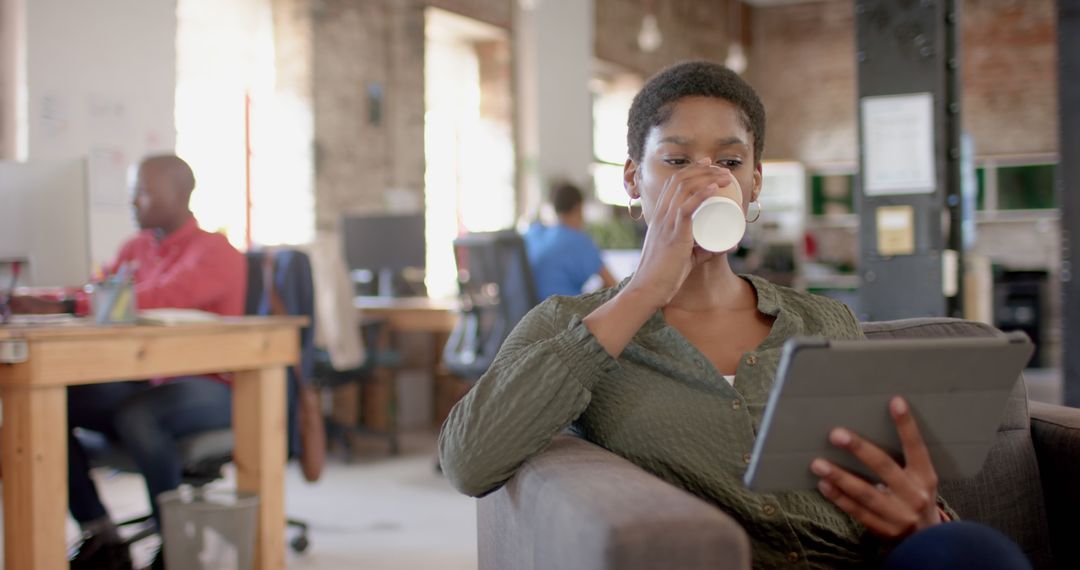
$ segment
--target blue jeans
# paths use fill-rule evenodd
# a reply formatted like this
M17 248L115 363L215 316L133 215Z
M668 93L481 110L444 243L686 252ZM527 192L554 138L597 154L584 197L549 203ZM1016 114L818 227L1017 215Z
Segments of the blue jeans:
M79 427L103 433L111 441L119 443L132 458L145 479L155 522L161 521L155 497L160 493L177 488L181 484L182 466L176 440L203 431L228 428L231 424L232 395L229 385L204 377L188 377L153 386L147 381L119 382L68 387L68 430ZM90 465L86 452L69 430L68 483L70 509L74 518L82 523L108 516L89 473Z
M887 557L883 566L884 570L940 570L951 569L1008 570L1030 570L1032 566L1017 544L1000 532L988 526L972 522L958 521L938 525L921 531L902 541Z

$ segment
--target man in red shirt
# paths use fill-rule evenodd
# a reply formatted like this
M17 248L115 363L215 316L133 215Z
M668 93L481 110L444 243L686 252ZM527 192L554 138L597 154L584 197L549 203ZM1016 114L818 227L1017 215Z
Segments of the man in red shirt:
M243 314L247 283L247 260L221 235L201 231L189 209L189 199L195 183L191 168L177 156L154 156L140 162L133 189L133 208L141 231L122 246L115 260L105 269L109 274L126 265L133 274L137 308L193 308L225 315ZM176 442L180 437L208 430L227 428L231 423L231 391L227 379L203 376L74 386L68 389L68 429L80 427L100 432L123 445L145 477L156 522L160 520L155 496L180 485L182 468ZM69 436L69 493L71 513L80 524L86 536L70 568L131 569L130 555L105 509L90 476L86 452L73 436ZM85 311L85 297L63 302L19 296L11 301L15 312L60 312L67 310Z

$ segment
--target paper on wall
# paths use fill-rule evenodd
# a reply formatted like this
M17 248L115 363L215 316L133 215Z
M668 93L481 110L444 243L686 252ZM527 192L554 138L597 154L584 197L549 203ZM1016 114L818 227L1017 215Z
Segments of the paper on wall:
M865 195L872 196L927 193L934 192L936 185L935 150L933 120L933 97L929 92L903 95L866 97L861 100L864 185L863 190Z

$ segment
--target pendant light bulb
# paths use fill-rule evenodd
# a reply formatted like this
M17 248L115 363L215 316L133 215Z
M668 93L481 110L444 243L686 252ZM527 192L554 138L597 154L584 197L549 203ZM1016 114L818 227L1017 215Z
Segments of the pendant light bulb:
M638 45L641 50L647 53L655 52L662 45L662 37L655 14L648 13L643 17L642 26L637 38Z
M732 43L729 47L727 56L725 62L725 66L738 74L742 74L747 68L748 62L741 43Z

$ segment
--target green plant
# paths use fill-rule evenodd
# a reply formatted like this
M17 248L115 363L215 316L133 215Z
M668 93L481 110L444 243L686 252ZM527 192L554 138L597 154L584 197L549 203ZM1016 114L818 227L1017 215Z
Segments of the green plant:
M637 225L631 221L619 219L587 224L586 231L592 238L600 249L640 249L642 244Z

